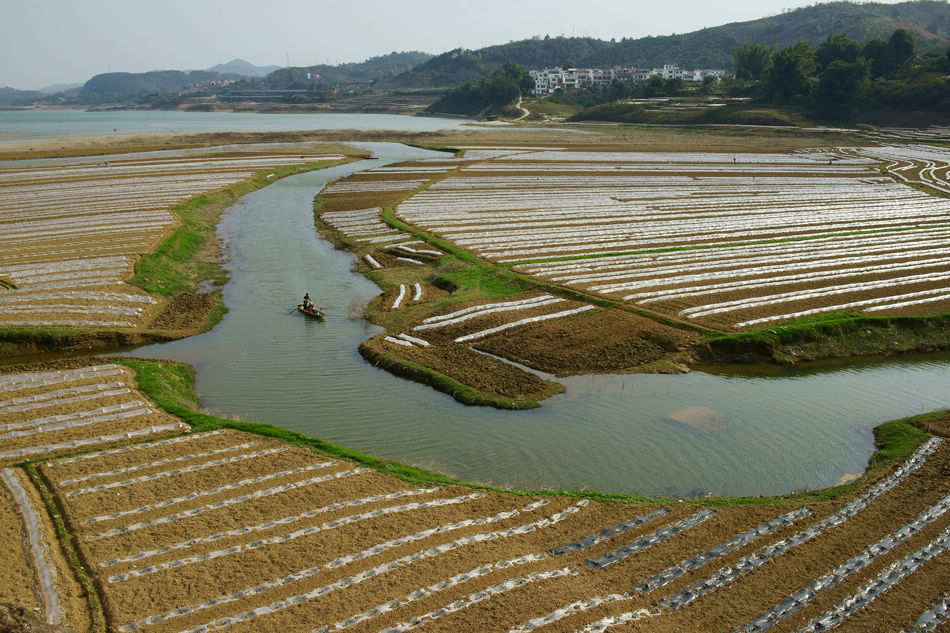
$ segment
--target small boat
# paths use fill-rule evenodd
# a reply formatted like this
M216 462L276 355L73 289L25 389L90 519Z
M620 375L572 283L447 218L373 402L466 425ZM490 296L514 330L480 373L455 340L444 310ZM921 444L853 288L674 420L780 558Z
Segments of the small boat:
M324 314L322 310L318 306L314 306L310 309L306 308L303 304L298 304L297 307L298 311L309 317L314 319L323 320Z

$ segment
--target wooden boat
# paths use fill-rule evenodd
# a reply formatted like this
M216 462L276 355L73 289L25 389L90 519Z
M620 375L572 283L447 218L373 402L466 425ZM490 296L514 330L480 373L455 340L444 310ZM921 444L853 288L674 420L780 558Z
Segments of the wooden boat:
M305 308L303 304L298 304L297 307L298 311L311 318L319 320L324 320L324 314L318 306L314 306L310 309Z

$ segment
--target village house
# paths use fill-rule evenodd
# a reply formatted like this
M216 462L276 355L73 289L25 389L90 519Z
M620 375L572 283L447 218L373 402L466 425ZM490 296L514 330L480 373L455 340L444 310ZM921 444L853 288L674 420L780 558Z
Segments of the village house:
M536 95L550 94L559 89L578 88L586 88L590 86L606 87L616 80L637 83L645 81L651 76L657 75L667 79L681 79L685 81L702 81L708 76L714 76L718 82L726 71L717 69L707 69L685 70L675 64L669 63L660 68L646 69L635 67L615 67L607 69L593 68L584 69L572 68L563 69L559 67L528 71L536 84L531 94Z

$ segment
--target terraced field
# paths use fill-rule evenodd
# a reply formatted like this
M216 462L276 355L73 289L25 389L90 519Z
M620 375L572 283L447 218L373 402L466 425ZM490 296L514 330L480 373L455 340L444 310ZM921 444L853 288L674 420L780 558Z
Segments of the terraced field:
M236 631L534 631L704 631L820 631L836 626L843 631L931 630L947 618L946 589L950 584L950 447L937 436L923 442L913 455L869 475L851 491L830 501L715 505L672 500L646 505L538 495L521 496L464 486L411 482L260 435L212 425L196 432L164 413L149 413L170 424L147 431L136 417L104 422L98 435L48 426L51 412L63 419L84 419L116 398L155 410L124 366L101 366L0 374L4 410L19 416L6 426L36 430L37 478L6 461L0 519L9 532L29 535L20 548L16 539L3 539L9 551L0 596L33 605L49 622L64 621L81 630L180 632ZM102 606L89 610L46 508L61 507L65 527ZM107 381L119 379L128 393L106 396ZM37 484L47 487L53 506L44 505Z
M950 307L950 266L947 249L950 202L902 184L902 180L945 191L949 156L943 149L909 146L780 154L752 154L529 151L470 162L397 206L398 218L491 261L513 266L517 271L576 290L635 305L724 332L756 328L806 316L846 310L890 314L946 312ZM889 160L887 168L899 181L882 173L880 160Z
M162 297L151 295L127 283L141 254L152 252L181 222L170 210L177 204L203 193L228 187L261 173L312 161L341 159L340 155L229 154L176 158L133 158L58 166L0 169L0 329L63 329L127 331L149 327L165 303Z

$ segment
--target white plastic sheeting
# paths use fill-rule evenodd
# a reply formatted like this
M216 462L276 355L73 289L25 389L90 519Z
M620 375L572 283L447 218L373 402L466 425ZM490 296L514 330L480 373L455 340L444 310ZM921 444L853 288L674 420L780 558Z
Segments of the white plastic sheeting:
M698 555L667 568L645 581L633 587L634 591L649 593L672 582L678 578L701 567L774 531L791 525L801 519L811 515L812 511L808 507L804 507L785 514L738 535L726 542Z
M917 619L913 628L906 633L930 633L936 630L944 623L950 619L950 593L945 594L930 607L923 612Z
M468 536L425 550L420 551L340 579L333 583L278 601L266 606L232 616L226 616L188 630L192 633L205 633L221 629L324 596L336 590L354 585L421 560L431 558L465 545L531 532L557 523L588 504L583 500L563 511L536 522L505 530ZM171 618L237 601L266 592L277 586L283 586L315 576L325 568L334 568L331 564L316 565L293 573L278 579L258 584L227 595L217 597L201 603L179 607L118 628L121 633L138 630L144 626L166 621ZM518 509L482 519L470 519L442 528L457 529L474 525L482 525L519 515ZM546 504L546 499L526 505L522 512L532 511ZM411 541L397 538L389 547L396 547ZM445 531L445 529L433 528L424 538ZM357 559L377 554L385 549L370 551Z
M789 550L818 536L826 530L842 524L865 508L882 495L896 486L907 477L918 470L943 442L941 438L933 437L924 443L906 462L887 477L844 506L841 510L797 534L762 548L742 558L735 564L721 568L708 578L662 599L661 603L664 607L674 610L681 608L784 554Z
M244 450L255 445L254 441L211 450L200 453L181 455L176 457L141 463L126 467L117 468L107 471L90 473L77 477L69 478L59 482L58 486L67 486L95 479L117 476L126 473L151 468L155 468L174 463L194 460L218 455L239 450Z
M788 597L784 602L776 606L767 613L741 628L735 633L757 633L778 624L779 620L796 612L821 593L834 587L848 576L866 567L879 557L889 552L896 546L917 534L925 527L938 519L950 509L950 496L948 496L921 513L915 520L873 544L860 553L819 578L809 587L804 588Z
M312 633L325 633L346 629L368 620L374 618L430 596L486 575L496 571L539 561L547 558L544 553L539 553L520 556L511 560L485 564L466 572L461 573L426 587L422 587L403 596L389 601L338 622L334 626L327 625L314 629Z
M320 462L304 467L299 467L259 476L244 479L207 490L193 491L185 495L168 499L126 510L93 517L85 520L83 524L93 524L164 508L191 500L214 495L278 478L299 474L336 465L338 462ZM237 504L322 482L329 481L338 476L346 476L368 471L358 469L354 471L344 471L346 475L339 473L323 476L318 476L284 484L267 489L257 490L250 494L221 500L192 511L212 510ZM153 521L162 521L166 519L182 516L182 513L176 513L165 517L161 517Z
M98 451L72 457L49 461L44 466L49 467L56 467L123 453L160 447L198 440L227 433L226 429L218 429L213 431L192 434L126 446Z
M592 547L615 536L623 534L632 529L655 520L670 513L668 508L663 507L627 520L593 534L584 537L576 541L548 550L551 555L558 556L570 554Z
M185 423L178 422L173 424L163 425L157 425L126 432L73 440L62 442L37 445L19 448L0 452L0 459L15 457L23 457L40 453L51 452L68 449L74 449L92 445L106 443L148 435L169 432L180 432L189 428Z
M568 567L533 573L521 577L510 579L477 592L472 593L445 606L414 618L407 622L399 623L392 627L384 629L381 633L400 633L421 627L434 620L456 612L505 592L540 581L545 580L575 575L579 573L579 569Z
M525 299L490 303L473 306L442 315L438 315L424 319L422 324L413 328L415 331L442 327L461 323L471 319L500 312L527 309L565 301L562 299L546 294Z
M261 530L268 529L292 520L312 518L325 513L362 505L437 492L440 488L422 488L414 490L406 490L385 494L379 494L340 502L336 502L317 508L309 510L296 517L288 519L270 521L254 526L243 527L196 538L150 550L146 550L121 558L110 559L99 563L100 567L109 567L117 564L140 561L150 557L197 546L203 543L211 543L228 537L242 535ZM199 513L190 512L162 517L163 521L150 522L152 525L162 522L167 523L185 516L194 516ZM330 476L329 479L337 479L341 475L349 476L354 471L345 471L334 476ZM123 533L139 528L130 525L127 529L121 529L115 533ZM197 510L206 511L209 506ZM105 536L113 535L106 532Z
M596 559L585 561L584 565L596 571L620 561L665 541L679 533L697 526L716 515L717 511L708 509L704 509L690 516L662 527L651 534L643 537L625 546L616 549Z
M42 528L35 511L14 470L4 467L0 472L0 477L14 498L17 510L26 532L34 570L37 576L45 621L50 624L60 624L64 619L55 584L56 569L51 559L41 533Z
M140 569L133 569L127 572L113 575L108 578L109 583L119 582L160 571L215 559L261 548L275 544L283 543L364 520L391 514L432 507L439 507L459 504L483 497L485 493L472 493L457 497L440 499L424 502L417 502L373 510L368 512L350 515L329 521L322 524L305 527L296 531L233 546L220 550L202 553L197 555L168 561ZM242 535L311 518L303 515L294 515L278 521L264 523L258 526L248 526L238 531Z
M124 370L113 364L108 364L73 370L38 372L0 376L0 392L34 388L69 382L78 381L105 376L121 374Z
M288 447L276 447L255 452L201 463L134 478L120 481L107 483L85 488L75 489L66 493L66 497L109 490L152 481L173 476L195 472L211 468L215 468L286 451Z
M839 605L811 621L802 629L800 633L812 633L830 630L841 624L849 617L864 608L903 579L917 571L921 566L950 549L950 528L946 528L939 537L926 546L891 565L870 582L863 586L854 594L844 599Z
M507 633L528 633L543 626L602 605L615 603L632 599L631 594L618 594L614 593L603 596L598 596L573 602L557 609L541 617L533 618L522 625L509 629Z
M407 293L407 289L405 284L399 284L399 292L391 307L393 310L397 309L401 306L402 302L405 298Z
M563 318L581 313L596 308L592 305L584 305L578 308L526 318L462 336L455 339L456 343L466 342L472 340L476 340L505 330L523 325L554 319Z
M18 412L29 411L52 406L57 406L130 393L130 389L124 387L125 383L120 382L80 386L36 395L10 399L0 402L0 414L6 414Z

